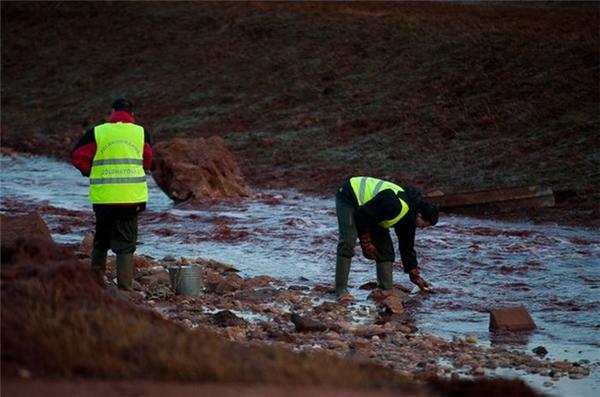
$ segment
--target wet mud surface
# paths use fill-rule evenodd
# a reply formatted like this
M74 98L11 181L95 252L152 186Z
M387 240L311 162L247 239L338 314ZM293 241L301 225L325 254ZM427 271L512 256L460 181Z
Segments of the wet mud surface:
M565 395L590 395L598 386L598 292L599 284L600 234L593 229L505 222L444 215L438 226L418 233L416 246L425 278L433 284L433 294L416 293L398 264L394 275L404 308L402 315L384 316L385 309L368 297L371 292L367 283L375 281L374 264L355 255L350 277L351 291L358 300L344 307L333 303L332 286L337 229L333 201L307 196L291 191L259 191L254 198L241 201L191 203L175 206L153 185L148 210L140 216L139 261L136 292L130 299L137 304L155 310L163 316L191 328L210 327L230 339L248 343L284 345L298 351L325 350L351 359L376 361L403 373L462 377L506 375L518 377L547 392ZM54 239L78 249L84 237L93 230L94 218L87 201L85 180L66 164L44 158L2 157L3 182L1 211L7 215L38 211L48 224ZM489 308L525 305L539 328L529 333L495 334L488 331ZM198 297L175 296L169 287L167 267L194 264L203 267L204 293ZM291 317L293 313L315 321L326 330L319 332L298 332ZM530 351L541 344L550 352L544 357L537 357ZM79 255L86 260L85 248ZM224 262L238 271L223 266Z

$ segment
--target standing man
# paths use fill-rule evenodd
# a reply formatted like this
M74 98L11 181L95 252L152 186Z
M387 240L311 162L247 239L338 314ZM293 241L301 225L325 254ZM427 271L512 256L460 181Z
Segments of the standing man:
M133 254L136 248L138 214L145 209L148 198L148 192L145 173L151 169L153 152L149 135L141 126L135 124L132 100L118 98L112 104L112 112L108 122L89 129L76 145L71 154L71 162L83 175L90 178L89 198L92 203L96 218L96 226L91 259L91 265L93 276L102 287L104 284L107 252L110 248L116 254L117 284L120 289L131 290L134 269Z
M393 264L395 257L394 248L389 232L389 228L394 228L399 240L399 247L404 271L409 274L409 279L422 290L426 290L428 285L424 279L420 277L414 244L416 228L424 228L436 224L438 219L438 207L423 200L420 192L411 187L403 188L391 182L369 177L352 177L345 181L336 193L336 211L339 229L339 242L337 248L335 283L336 296L341 303L353 300L347 289L350 266L357 238L359 239L363 254L366 258L376 260L378 288L382 290L391 290L393 286Z

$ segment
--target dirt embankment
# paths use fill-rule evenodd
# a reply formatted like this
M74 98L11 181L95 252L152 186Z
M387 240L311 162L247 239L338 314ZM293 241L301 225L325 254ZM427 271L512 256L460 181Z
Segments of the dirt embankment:
M600 9L596 3L561 6L498 4L363 4L357 3L299 4L129 3L52 4L8 2L2 8L2 147L66 158L70 148L85 127L103 121L111 97L129 95L138 105L137 116L159 142L176 137L222 136L240 160L241 169L252 185L260 187L291 187L327 195L347 176L361 174L382 177L432 190L454 191L544 183L558 192L559 208L523 214L533 219L597 225L599 192L600 96L599 87Z

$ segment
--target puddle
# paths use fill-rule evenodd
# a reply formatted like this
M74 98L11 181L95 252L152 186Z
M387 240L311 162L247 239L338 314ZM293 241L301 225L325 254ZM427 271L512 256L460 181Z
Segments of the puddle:
M596 363L600 354L600 298L600 231L590 229L491 221L457 217L442 217L436 227L417 232L416 246L424 276L434 286L435 294L411 293L405 304L420 332L450 339L454 336L476 335L481 344L488 345L501 342L529 352L536 346L544 345L551 360L589 360ZM302 287L333 283L337 229L334 199L328 200L307 196L291 191L259 191L255 198L233 203L208 204L200 209L175 206L150 179L149 209L141 215L138 253L160 259L166 256L211 258L234 266L245 276L268 275ZM78 243L93 229L94 219L87 197L87 180L68 164L41 157L11 159L1 155L2 183L1 213L16 214L37 210L48 224L55 239L63 243ZM506 342L488 332L489 308L525 305L537 324L537 330ZM586 379L574 381L563 378L550 389L541 385L550 378L533 375L518 375L545 392L564 394L591 395L600 388L600 378L597 369ZM356 255L350 275L351 293L360 300L365 300L369 292L357 287L375 279L374 264ZM398 265L394 272L395 282L413 289Z

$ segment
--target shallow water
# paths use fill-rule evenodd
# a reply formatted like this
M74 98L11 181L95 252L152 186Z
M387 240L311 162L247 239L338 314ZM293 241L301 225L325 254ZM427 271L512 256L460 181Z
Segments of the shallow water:
M546 346L551 360L568 359L572 361L583 359L598 362L600 355L600 231L581 228L501 222L460 217L442 217L437 227L417 231L416 247L424 277L434 285L435 294L417 294L398 265L395 271L395 282L413 290L406 303L420 331L448 338L474 333L483 344L499 343L528 351L539 345ZM232 265L248 276L265 274L297 284L333 283L337 227L333 197L329 200L307 196L291 191L259 191L255 198L236 202L204 203L194 208L185 205L175 206L151 181L148 210L141 215L138 253L160 259L166 256L212 258ZM10 214L38 211L48 223L55 239L64 243L78 243L93 229L94 219L87 197L87 180L68 164L40 157L10 159L2 155L0 162L2 179L0 211ZM510 340L500 340L488 331L489 308L524 305L532 315L538 327L534 332L517 335ZM583 380L562 379L551 389L540 387L547 377L506 371L502 374L519 376L546 392L562 395L594 395L600 388L600 377L597 370ZM375 279L374 264L356 255L351 272L351 292L360 299L366 298L367 291L359 290L359 286Z

